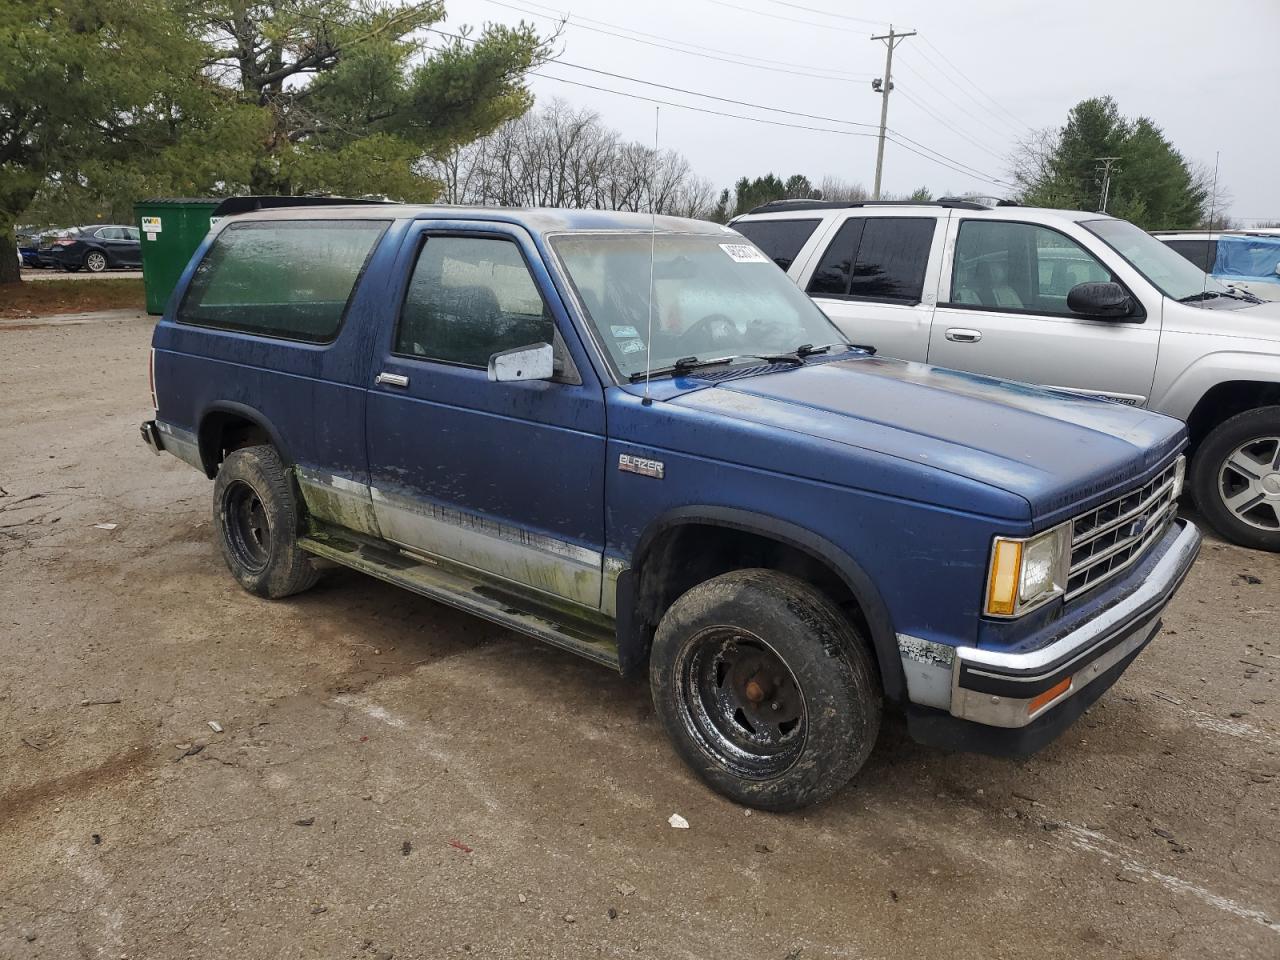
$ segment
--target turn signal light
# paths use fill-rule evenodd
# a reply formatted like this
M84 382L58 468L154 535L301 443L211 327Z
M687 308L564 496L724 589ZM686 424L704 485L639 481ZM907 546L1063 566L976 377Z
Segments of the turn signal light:
M1072 677L1068 676L1054 686L1031 699L1028 704L1028 715L1034 714L1042 707L1051 702L1069 690L1071 686Z
M1010 616L1015 611L1020 574L1023 543L1020 541L997 539L993 553L986 610L987 614Z

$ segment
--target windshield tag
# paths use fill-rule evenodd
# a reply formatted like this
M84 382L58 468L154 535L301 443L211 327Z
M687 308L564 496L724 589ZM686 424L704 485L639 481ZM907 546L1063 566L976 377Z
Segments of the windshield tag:
M739 263L766 263L770 262L768 258L754 246L749 244L721 243L720 247L730 258Z

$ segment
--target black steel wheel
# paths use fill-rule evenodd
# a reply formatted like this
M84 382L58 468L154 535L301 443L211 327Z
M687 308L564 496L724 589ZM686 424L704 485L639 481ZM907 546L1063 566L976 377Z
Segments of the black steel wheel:
M301 514L299 499L293 482L276 451L268 446L252 446L230 452L221 465L215 481L213 518L223 556L231 572L246 590L262 597L279 598L303 591L316 583L317 575L310 557L297 546Z
M703 749L741 777L760 780L779 775L790 767L803 750L807 720L803 693L789 667L763 639L745 631L719 625L692 636L679 655L677 695L689 734L697 739Z
M775 811L794 810L826 799L846 784L863 765L878 735L882 709L882 696L871 650L852 622L830 598L805 581L772 570L750 569L727 573L691 588L671 605L658 626L650 656L650 685L656 712L679 755L709 786L739 803Z

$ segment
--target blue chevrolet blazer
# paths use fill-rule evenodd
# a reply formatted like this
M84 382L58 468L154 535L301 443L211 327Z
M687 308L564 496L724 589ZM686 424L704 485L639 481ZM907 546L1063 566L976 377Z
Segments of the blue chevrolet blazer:
M623 213L366 205L278 207L263 203L221 220L193 257L155 331L151 361L155 418L141 425L146 444L181 458L213 479L213 513L221 554L240 585L263 598L285 598L315 583L318 559L335 561L633 675L647 672L656 712L680 756L713 788L744 804L784 811L826 798L854 776L874 746L885 708L903 713L913 738L946 748L1013 754L1036 750L1061 732L1115 681L1160 629L1160 616L1198 554L1199 532L1175 513L1183 482L1185 430L1178 420L1080 396L887 358L850 343L771 261L733 230L704 222Z

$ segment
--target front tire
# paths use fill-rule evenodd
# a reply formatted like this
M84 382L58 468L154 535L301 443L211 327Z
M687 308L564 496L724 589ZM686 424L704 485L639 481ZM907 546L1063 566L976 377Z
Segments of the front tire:
M246 590L263 598L277 599L304 591L314 585L318 576L310 557L297 546L300 511L292 483L278 454L270 446L249 446L227 454L218 472L214 489L213 519L223 557L233 575Z
M1210 524L1218 533L1237 544L1263 550L1280 551L1280 406L1267 406L1244 412L1228 419L1211 431L1195 454L1191 469L1191 484L1196 504Z
M768 569L734 571L695 586L675 601L660 622L651 651L650 686L657 714L681 758L714 790L744 805L775 811L789 811L820 802L842 788L862 766L876 742L882 713L882 697L869 648L855 627L829 598L804 581Z

